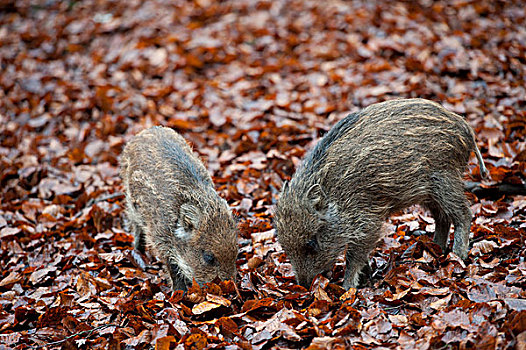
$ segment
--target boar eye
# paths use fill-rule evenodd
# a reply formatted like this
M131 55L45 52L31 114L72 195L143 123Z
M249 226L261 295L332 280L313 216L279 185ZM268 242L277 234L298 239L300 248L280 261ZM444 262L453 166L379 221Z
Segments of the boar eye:
M319 250L319 246L316 238L314 237L307 242L305 246L306 251L311 254L317 253Z
M203 252L203 259L207 264L212 266L216 264L216 258L213 253L207 252Z

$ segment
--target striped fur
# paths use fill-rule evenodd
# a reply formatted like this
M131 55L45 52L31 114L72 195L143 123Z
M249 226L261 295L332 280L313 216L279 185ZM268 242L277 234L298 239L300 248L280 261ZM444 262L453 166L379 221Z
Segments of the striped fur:
M126 195L126 212L130 228L135 236L135 248L142 251L147 246L165 265L172 279L173 289L183 289L194 279L200 284L211 281L217 276L223 279L234 279L236 272L235 263L238 251L236 226L226 201L215 192L212 180L202 163L194 154L184 139L172 129L161 127L153 127L138 134L126 145L121 158L121 174ZM214 264L207 263L203 257L205 253L215 256Z
M462 117L445 109L437 103L422 99L402 99L375 104L345 118L335 125L305 158L289 183L284 186L276 207L275 220L279 242L289 256L299 283L308 287L315 275L331 269L338 256L345 251L347 267L344 284L345 288L357 286L359 272L367 262L368 256L380 238L381 227L386 218L394 212L414 204L419 204L429 209L436 221L435 241L445 250L451 222L455 227L454 252L464 259L467 255L471 215L468 203L463 192L462 175L470 156L471 151L475 151L483 174L487 172L475 142L473 131Z

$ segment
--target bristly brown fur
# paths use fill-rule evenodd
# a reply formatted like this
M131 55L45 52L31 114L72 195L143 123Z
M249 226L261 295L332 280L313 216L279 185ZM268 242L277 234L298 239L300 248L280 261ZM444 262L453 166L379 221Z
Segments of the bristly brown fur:
M414 204L419 204L429 209L436 221L435 240L445 251L451 223L455 226L453 251L462 258L467 258L471 217L469 205L463 191L462 175L470 156L471 151L475 150L483 176L487 171L475 143L473 131L462 117L445 109L437 103L421 99L402 99L375 104L345 118L335 125L307 156L288 184L284 185L276 207L275 220L278 239L291 261L299 283L308 287L315 275L331 269L338 256L346 250L346 268L344 288L355 287L358 281L358 275L381 236L381 227L386 218L394 212Z
M237 240L237 229L227 202L215 192L212 180L201 161L194 154L184 139L172 129L161 127L153 127L138 134L126 145L121 158L121 173L126 195L126 212L130 228L135 236L135 248L142 251L146 246L165 264L171 276L173 289L183 289L194 279L200 284L211 281L217 276L223 279L234 279L236 274Z

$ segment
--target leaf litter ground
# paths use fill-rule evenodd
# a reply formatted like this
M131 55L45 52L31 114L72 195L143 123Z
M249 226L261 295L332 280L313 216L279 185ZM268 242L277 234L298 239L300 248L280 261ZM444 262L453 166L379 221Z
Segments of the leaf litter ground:
M525 177L526 25L523 4L518 1L445 1L401 3L388 1L178 1L118 2L7 1L0 4L0 259L0 348L97 349L179 349L358 348L433 349L437 348L526 349ZM467 169L466 182L473 205L472 246L467 261L443 253L432 241L433 219L414 206L386 222L385 237L370 257L371 270L360 289L342 290L343 261L336 265L329 280L320 276L308 290L295 285L291 267L277 242L271 225L272 209L283 181L290 178L305 152L346 113L379 101L400 97L428 97L465 116L474 129L492 178L482 181L474 160ZM139 255L131 249L133 239L123 226L123 199L118 162L124 143L138 131L156 124L170 126L187 138L206 163L218 190L240 217L238 281L195 285L186 293L170 291L161 265L152 257Z

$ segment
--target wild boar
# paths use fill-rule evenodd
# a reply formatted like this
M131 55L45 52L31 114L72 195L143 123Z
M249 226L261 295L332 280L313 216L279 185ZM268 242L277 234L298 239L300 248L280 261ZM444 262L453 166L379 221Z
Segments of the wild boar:
M357 287L359 272L367 263L369 255L381 237L381 228L388 215L414 204L419 204L430 211L436 222L434 240L445 252L451 224L455 225L453 252L465 260L468 252L471 212L463 190L462 174L469 160L471 151L475 151L483 175L487 173L480 153L475 143L473 131L462 117L447 110L437 103L422 99L400 99L374 104L341 120L325 135L307 155L289 182L284 184L276 206L274 219L279 242L290 259L298 284L308 287L315 276L331 269L338 256L345 251L346 268L343 287Z
M173 290L184 289L194 279L200 284L213 280L216 276L222 279L234 279L236 274L237 238L237 228L227 202L216 193L211 177L200 160L193 152L182 136L170 128L160 127L152 127L141 132L128 142L121 156L121 171L126 199L126 212L130 229L135 235L135 248L143 252L146 246L164 263L171 277Z

